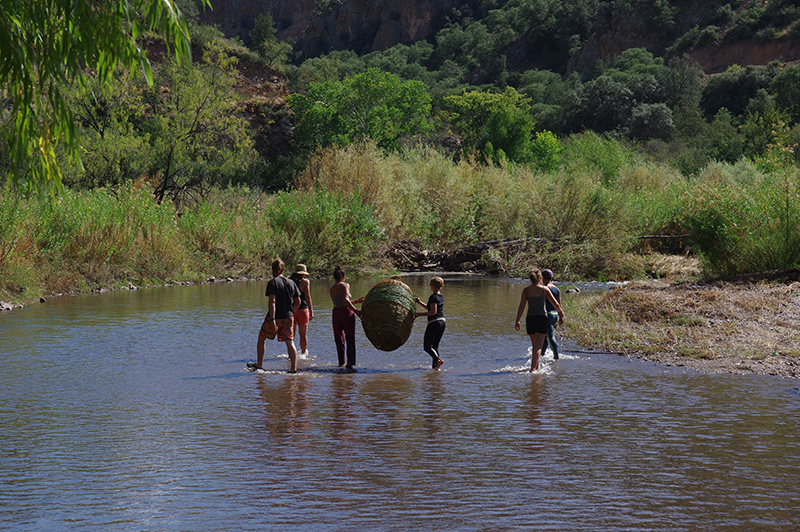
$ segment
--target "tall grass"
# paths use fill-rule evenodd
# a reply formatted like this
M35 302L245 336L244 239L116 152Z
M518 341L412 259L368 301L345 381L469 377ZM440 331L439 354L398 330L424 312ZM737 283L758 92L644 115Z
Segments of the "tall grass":
M700 254L704 271L710 275L730 275L800 266L800 178L796 169L767 173L758 172L751 167L746 168L747 172L742 171L743 164L734 166L718 165L709 167L706 173L711 178L699 183L692 189L691 200L692 204L686 217L686 223Z
M567 145L567 161L559 170L545 172L518 165L484 166L466 158L457 163L434 149L418 148L388 154L369 144L321 150L296 178L295 190L267 196L244 188L215 190L191 208L178 211L169 203L157 205L148 186L129 186L78 192L67 189L52 203L24 198L7 189L0 189L0 299L30 300L46 294L104 286L163 282L219 276L267 276L270 261L278 255L288 263L303 262L319 272L337 265L381 267L382 250L400 240L413 240L432 250L446 250L481 241L508 239L521 243L505 250L492 250L482 261L518 275L534 265L551 267L562 280L639 278L659 269L640 253L637 237L645 235L687 235L692 247L701 257L704 275L724 275L799 265L800 257L800 178L792 167L781 166L775 171L744 160L736 164L712 163L689 181L667 166L641 161L616 144L587 135Z

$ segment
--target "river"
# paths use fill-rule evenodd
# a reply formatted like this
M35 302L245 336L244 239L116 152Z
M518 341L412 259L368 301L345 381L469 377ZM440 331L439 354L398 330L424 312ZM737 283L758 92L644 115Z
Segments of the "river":
M529 338L512 327L523 283L501 278L449 275L443 288L447 326L440 350L446 365L436 373L422 347L423 321L417 322L406 345L389 354L372 348L358 324L358 373L346 374L337 369L327 279L311 280L316 315L309 328L309 356L300 358L298 374L288 374L285 345L268 341L263 374L246 372L246 362L255 360L256 335L266 309L265 282L236 282L61 297L0 315L0 530L206 531L309 530L671 530L800 530L800 394L795 380L755 375L705 375L608 354L587 352L563 340L560 360L546 354L541 372L529 373ZM423 300L428 300L427 276L403 278ZM354 298L364 295L378 279L352 280Z

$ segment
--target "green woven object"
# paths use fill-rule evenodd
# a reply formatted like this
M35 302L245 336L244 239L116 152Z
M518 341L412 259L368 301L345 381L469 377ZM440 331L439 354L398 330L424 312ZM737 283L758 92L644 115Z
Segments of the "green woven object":
M380 282L373 287L364 298L361 315L361 320L366 336L377 349L388 352L399 348L407 341L410 335L414 320L415 303L413 294L407 285L396 279L389 279Z

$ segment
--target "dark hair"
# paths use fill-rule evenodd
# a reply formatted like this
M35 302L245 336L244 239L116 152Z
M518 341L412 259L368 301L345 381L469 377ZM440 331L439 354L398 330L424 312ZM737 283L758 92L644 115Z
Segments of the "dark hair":
M285 266L284 262L279 258L276 258L272 263L272 272L273 276L277 276L281 274L284 270Z
M333 273L334 277L334 279L338 282L342 281L345 277L345 273L341 266L336 266L336 267Z
M554 276L553 272L549 269L546 269L541 272L542 274L543 279L547 280L551 280L555 277Z

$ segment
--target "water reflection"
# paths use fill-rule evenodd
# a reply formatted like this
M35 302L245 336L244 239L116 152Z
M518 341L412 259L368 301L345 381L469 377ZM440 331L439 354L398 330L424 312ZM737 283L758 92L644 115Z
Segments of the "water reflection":
M306 378L291 378L277 384L271 384L263 379L258 379L258 389L264 408L264 423L270 436L270 441L266 442L271 448L279 450L303 450L307 444L311 419L307 394L309 384Z

